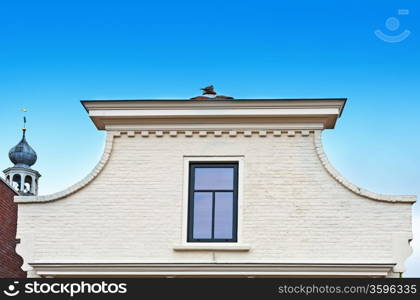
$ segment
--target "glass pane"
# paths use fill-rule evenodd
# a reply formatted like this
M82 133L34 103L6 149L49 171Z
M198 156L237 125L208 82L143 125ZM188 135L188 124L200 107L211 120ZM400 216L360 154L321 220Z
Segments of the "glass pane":
M217 167L211 168L199 168L195 168L195 190L233 190L233 185L234 169L227 167L215 168Z
M194 195L194 205L193 236L194 239L208 239L212 238L212 193L195 192Z
M219 192L215 194L215 219L214 238L219 239L232 239L233 237L233 193L231 192Z

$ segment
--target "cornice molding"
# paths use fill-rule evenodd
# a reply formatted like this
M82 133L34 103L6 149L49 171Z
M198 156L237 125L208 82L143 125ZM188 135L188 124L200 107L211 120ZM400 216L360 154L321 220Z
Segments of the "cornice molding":
M369 199L386 202L395 203L415 203L417 198L416 196L412 195L387 195L374 193L359 187L352 183L346 179L332 166L327 157L324 151L322 143L322 132L318 130L314 132L314 144L317 155L325 169L335 180L349 190L356 194Z
M41 177L41 174L37 171L33 169L30 168L18 167L13 166L15 167L10 167L4 170L3 173L8 174L6 173L12 172L16 173L29 174L39 177Z
M306 137L310 136L310 134L316 132L313 130L269 130L252 129L248 130L158 130L126 131L121 131L117 134L124 136L125 135L130 138L139 137L143 138L156 137L165 137L163 136L173 137L184 136L189 138L206 137L212 136L215 137L232 137L232 138L241 136L246 137L265 137L269 136L280 137L290 137L301 136Z
M269 127L281 129L319 129L334 128L337 118L341 115L346 99L301 99L245 100L238 99L229 101L219 100L206 101L182 100L157 100L117 101L81 101L98 129L114 130L157 129L201 129L206 130L228 128L232 129L252 127Z
M323 107L330 108L339 105L341 113L347 99L345 98L318 98L308 99L302 98L303 99L296 98L298 99L245 99L223 100L201 100L179 99L154 99L132 100L82 100L81 103L87 111L102 109L108 110L121 109L127 110L144 109L171 109L169 110L192 107L204 109L211 108L223 109L228 107L247 108L277 108L281 107L286 108L315 108Z
M396 265L392 263L287 263L30 263L36 276L45 277L97 276L96 277L136 276L134 277L149 276L168 277L179 276L238 277L287 277L310 276L339 277L388 277L392 272L392 268Z

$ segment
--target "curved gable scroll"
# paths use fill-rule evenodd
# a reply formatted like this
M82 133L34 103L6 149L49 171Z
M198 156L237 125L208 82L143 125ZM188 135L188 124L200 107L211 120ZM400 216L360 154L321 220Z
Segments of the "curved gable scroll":
M108 162L113 148L114 137L121 135L119 132L112 131L108 131L107 134L105 146L103 154L100 160L93 170L84 178L80 181L66 189L60 192L48 195L40 196L15 196L14 201L16 203L38 203L55 201L64 198L77 192L82 189L94 180L102 171Z
M359 187L344 178L330 163L324 151L322 144L322 130L314 130L314 145L317 155L325 169L335 180L349 190L356 194L373 200L394 203L415 203L417 197L413 195L387 195L374 193ZM109 160L113 147L114 137L119 136L121 132L112 131L108 131L106 141L104 152L101 159L92 171L82 180L63 191L48 195L40 196L15 196L14 201L16 203L38 203L55 201L66 197L82 189L94 180L102 171Z
M319 130L315 130L314 137L314 143L316 152L322 164L328 173L338 182L346 188L358 195L374 200L379 201L397 203L415 203L417 197L413 195L387 195L374 193L359 187L355 185L346 179L332 166L327 157L324 151L322 144L322 132Z

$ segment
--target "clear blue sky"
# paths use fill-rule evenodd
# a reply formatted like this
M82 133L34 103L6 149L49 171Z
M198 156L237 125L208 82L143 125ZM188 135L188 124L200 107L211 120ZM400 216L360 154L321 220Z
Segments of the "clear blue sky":
M352 182L375 192L420 195L420 1L414 1L180 1L73 1L3 1L0 5L0 116L1 123L0 168L11 166L6 153L20 139L21 118L20 107L29 107L28 140L38 153L39 161L34 167L42 173L40 192L46 193L56 192L78 181L94 167L102 152L104 134L96 130L79 102L80 99L190 98L199 94L199 87L213 83L221 94L242 98L349 97L345 111L335 130L323 133L326 151L335 167ZM410 29L411 34L400 43L388 43L378 38L373 32L378 29L392 37ZM410 261L410 274L420 276L420 246ZM398 29L385 23L391 16L401 21ZM417 204L415 215L417 227L420 226L420 210ZM409 9L409 14L398 15L398 9Z

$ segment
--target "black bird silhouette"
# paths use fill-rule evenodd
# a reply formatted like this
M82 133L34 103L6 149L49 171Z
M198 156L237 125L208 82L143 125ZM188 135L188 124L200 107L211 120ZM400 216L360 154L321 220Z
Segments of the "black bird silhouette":
M218 94L214 91L214 86L212 85L208 85L210 86L207 86L203 88L200 89L203 91L203 95L214 95Z

